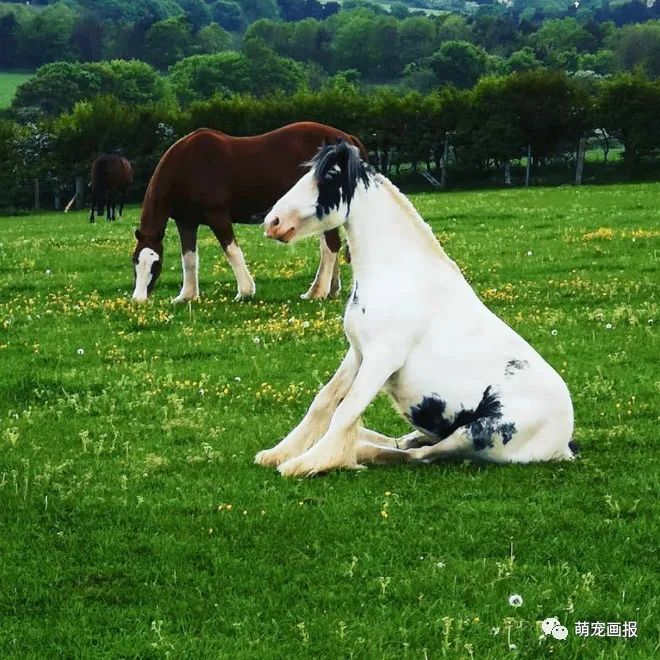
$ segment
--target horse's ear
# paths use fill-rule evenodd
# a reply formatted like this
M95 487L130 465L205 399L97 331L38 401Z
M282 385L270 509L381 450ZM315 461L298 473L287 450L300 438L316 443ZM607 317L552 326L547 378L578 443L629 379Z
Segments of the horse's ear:
M143 236L142 231L141 233L140 229L136 229L135 232L135 237L138 241L142 240Z

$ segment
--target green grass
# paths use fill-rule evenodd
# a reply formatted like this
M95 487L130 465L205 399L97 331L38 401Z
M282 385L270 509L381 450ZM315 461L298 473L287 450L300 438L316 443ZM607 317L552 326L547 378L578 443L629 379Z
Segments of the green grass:
M32 77L33 73L0 72L0 109L9 107L10 106L16 92L17 87Z
M169 305L180 284L179 246L172 227L167 238L164 272L152 300L141 308L130 305L132 234L139 212L132 207L123 223L88 225L84 213L0 219L0 646L2 657L415 658L654 658L658 653L657 531L658 459L657 278L660 247L657 202L660 184L415 195L412 199L490 307L532 343L566 378L574 399L582 458L574 463L521 466L447 465L374 467L360 473L341 472L306 481L288 480L251 462L255 453L283 437L301 418L317 388L334 372L346 347L341 324L343 301L312 303L299 300L316 267L317 243L308 242L286 248L264 240L258 227L236 228L258 287L256 301L236 304L234 277L207 230L201 233L201 303L180 307ZM577 638L575 621L638 622L637 639ZM381 398L366 412L366 425L393 435L407 427ZM539 621L555 615L570 629L568 641L540 638ZM508 604L511 593L524 597L519 609ZM344 266L344 290L349 288L350 270Z

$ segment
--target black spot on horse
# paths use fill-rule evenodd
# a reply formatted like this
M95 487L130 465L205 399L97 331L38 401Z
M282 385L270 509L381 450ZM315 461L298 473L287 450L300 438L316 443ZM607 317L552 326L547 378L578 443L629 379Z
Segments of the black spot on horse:
M414 426L432 434L433 438L419 438L416 442L417 447L432 445L448 437L461 427L465 427L468 435L471 439L476 450L481 450L494 446L493 436L500 435L503 444L507 444L512 438L516 431L515 424L510 422L502 422L501 402L489 385L484 392L480 401L475 409L462 409L452 415L446 414L446 402L438 395L434 393L429 397L424 397L421 403L417 406L412 407L408 416Z
M568 443L569 448L573 454L573 455L578 456L581 452L581 446L576 442L572 440Z
M351 300L352 304L356 305L358 302L358 282L356 279L355 283Z
M513 359L508 361L505 369L505 376L510 376L514 375L518 371L520 371L529 366L528 361L522 360Z
M345 141L338 140L336 144L321 147L311 163L318 189L318 195L316 205L316 215L319 220L333 209L338 208L343 201L347 206L347 215L357 187L361 181L367 188L370 182L369 177L373 170L361 160L359 150L354 146Z

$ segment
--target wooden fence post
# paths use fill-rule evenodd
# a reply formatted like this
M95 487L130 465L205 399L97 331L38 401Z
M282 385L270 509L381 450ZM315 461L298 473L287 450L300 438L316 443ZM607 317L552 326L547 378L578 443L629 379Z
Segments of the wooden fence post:
M35 178L33 182L34 186L34 209L39 211L40 207L40 190L39 179Z
M575 184L579 186L582 182L583 171L585 156L585 151L586 141L584 137L580 137L578 145L578 150L576 168L576 175Z
M528 144L527 153L527 162L525 180L525 187L529 187L530 182L531 166L531 159L532 155L531 148L531 144Z

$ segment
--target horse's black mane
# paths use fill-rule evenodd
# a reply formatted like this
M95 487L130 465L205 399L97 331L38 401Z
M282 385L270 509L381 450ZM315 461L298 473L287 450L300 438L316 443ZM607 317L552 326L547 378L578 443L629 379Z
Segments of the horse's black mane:
M316 207L316 214L319 219L330 212L334 208L338 208L341 202L346 203L348 212L357 187L361 181L367 188L370 182L369 177L373 172L372 168L361 160L358 148L341 139L335 144L322 146L310 163L319 191Z

